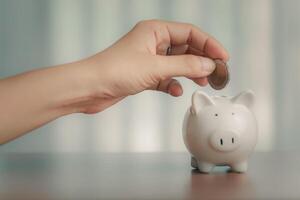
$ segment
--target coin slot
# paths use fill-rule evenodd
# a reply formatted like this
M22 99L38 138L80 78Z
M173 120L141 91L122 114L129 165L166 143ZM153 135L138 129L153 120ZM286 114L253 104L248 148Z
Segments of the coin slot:
M224 140L220 139L220 144L223 145L223 141Z
M234 138L232 138L232 143L234 143Z

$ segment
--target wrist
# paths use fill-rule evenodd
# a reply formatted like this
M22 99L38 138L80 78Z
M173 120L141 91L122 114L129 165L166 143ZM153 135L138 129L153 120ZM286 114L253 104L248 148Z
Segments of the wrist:
M57 88L60 91L56 94L61 94L57 98L55 102L56 107L61 113L61 115L65 115L73 113L79 113L84 112L85 107L90 104L93 99L95 98L96 94L96 75L90 69L85 59L84 61L80 61L68 64L62 65L57 67L58 73L62 80L56 82L60 84Z

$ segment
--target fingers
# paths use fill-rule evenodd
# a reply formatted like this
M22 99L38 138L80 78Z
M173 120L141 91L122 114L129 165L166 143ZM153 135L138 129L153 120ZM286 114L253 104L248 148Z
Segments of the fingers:
M205 53L201 51L190 46L189 46L186 51L185 54L191 54L201 56L205 56Z
M146 26L151 27L155 34L157 45L164 44L165 47L167 42L172 46L188 45L211 58L215 59L217 58L226 61L229 59L228 53L225 49L218 41L208 34L202 31L198 28L192 24L172 22L166 21L153 20L149 20L142 23L141 22L141 26Z
M156 89L159 91L161 91L169 94L176 97L179 96L181 96L183 92L181 84L176 80L174 79L169 79L161 81Z
M173 77L184 76L192 80L199 85L204 86L208 84L207 78L206 77L212 73L216 67L213 59L221 59L226 62L230 57L225 49L218 41L208 34L191 24L154 20L149 20L138 23L137 27L140 31L134 32L143 36L143 41L147 34L151 40L146 43L147 51L154 55L157 62L156 66L154 70L159 77L160 82L158 90L169 93L174 96L180 95L183 92L179 82L171 78ZM165 56L170 45L172 47L171 56Z
M187 54L191 54L196 55L203 56L203 53L198 50L187 45L182 45L178 46L174 46L172 47L169 55L176 55ZM192 79L195 83L201 86L205 86L209 83L208 82L206 77L202 78L196 78Z
M192 79L195 83L201 86L206 86L208 83L208 81L206 77L204 78L198 78Z
M186 53L189 47L188 45L180 45L178 46L174 46L170 47L169 54L167 55L181 55Z
M165 22L170 36L170 39L171 45L181 45L186 44L197 50L202 52L211 58L218 58L223 60L226 61L228 60L228 56L227 52L221 44L215 39L213 37L202 31L194 25L181 23L169 22Z
M179 55L175 56L156 56L157 61L157 65L156 69L159 76L161 76L163 80L174 77L183 76L191 79L196 78L200 78L205 77L212 73L214 71L215 67L215 62L212 60L208 58L199 56L189 55Z

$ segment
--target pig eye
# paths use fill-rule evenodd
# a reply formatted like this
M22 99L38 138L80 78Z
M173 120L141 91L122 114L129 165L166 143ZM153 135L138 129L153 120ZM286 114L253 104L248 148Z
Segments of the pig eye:
M232 115L234 115L236 114L232 112Z
M218 115L216 112L215 116L217 117Z

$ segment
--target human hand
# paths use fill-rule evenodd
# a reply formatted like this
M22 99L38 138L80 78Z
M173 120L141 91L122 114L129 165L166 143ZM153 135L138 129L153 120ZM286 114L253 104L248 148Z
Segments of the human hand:
M178 77L183 76L192 80L201 86L207 85L207 76L215 69L215 64L212 59L216 58L228 61L228 54L218 41L191 24L180 23L154 20L140 21L131 31L110 47L103 51L83 61L85 69L94 74L94 89L93 98L89 100L89 106L80 108L80 112L89 113L93 113L98 112L115 103L126 96L135 94L148 89L161 91L169 94L173 96L180 96L183 91L181 85L174 77ZM171 56L166 56L168 47L171 47Z
M203 86L207 84L207 77L214 69L216 64L211 60L216 58L227 61L228 55L223 47L213 38L192 25L187 24L154 20L139 22L131 31L109 48L93 56L80 61L51 67L38 69L2 79L0 79L0 103L1 107L0 122L0 144L9 141L62 116L74 113L95 113L101 111L129 95L135 94L147 89L161 91L179 97L183 92L180 84L174 77L184 76ZM166 56L166 50L172 46L171 56Z

